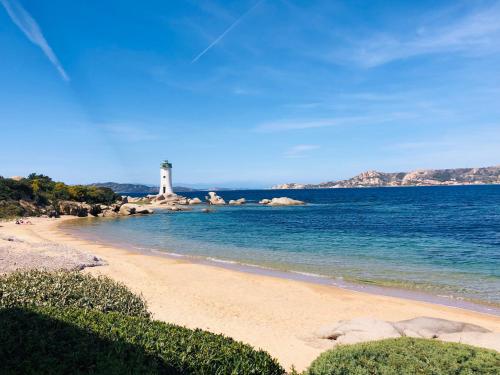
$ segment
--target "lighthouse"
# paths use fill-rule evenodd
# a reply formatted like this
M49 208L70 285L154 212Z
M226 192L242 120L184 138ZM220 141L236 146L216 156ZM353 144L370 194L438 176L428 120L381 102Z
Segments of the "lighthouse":
M169 160L165 160L165 161L161 163L160 168L160 189L159 194L173 194L172 181L171 168L172 170L172 164L167 161Z

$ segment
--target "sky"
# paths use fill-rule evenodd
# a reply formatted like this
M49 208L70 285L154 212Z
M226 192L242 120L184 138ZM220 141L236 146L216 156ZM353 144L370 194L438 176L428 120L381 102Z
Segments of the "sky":
M122 182L157 184L160 162L166 158L173 163L174 185L199 184L234 187L267 187L275 183L298 182L312 183L348 178L366 170L393 172L429 168L478 167L500 165L500 1L441 1L231 0L70 1L0 0L0 175L7 176L42 173L67 183Z

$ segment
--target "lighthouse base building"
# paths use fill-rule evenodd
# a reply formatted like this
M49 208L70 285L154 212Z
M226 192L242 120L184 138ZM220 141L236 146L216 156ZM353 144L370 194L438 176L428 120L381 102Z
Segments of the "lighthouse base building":
M172 174L171 172L172 168L172 164L167 161L169 160L166 160L160 164L160 186L159 195L166 194L173 194L172 179Z

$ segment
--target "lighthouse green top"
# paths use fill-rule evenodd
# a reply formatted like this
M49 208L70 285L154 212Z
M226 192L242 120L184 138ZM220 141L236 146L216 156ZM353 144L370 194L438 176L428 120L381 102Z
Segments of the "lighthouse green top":
M162 162L161 165L162 168L172 168L172 164L167 161L169 160L166 160Z

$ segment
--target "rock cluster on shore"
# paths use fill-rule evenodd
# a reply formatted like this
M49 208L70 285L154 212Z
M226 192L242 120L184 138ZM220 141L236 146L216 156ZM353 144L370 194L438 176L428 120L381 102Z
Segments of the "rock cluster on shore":
M92 205L84 202L66 201L60 201L58 204L59 214L83 217L91 216L98 217L105 217L126 216L138 214L149 214L153 213L153 210L137 204L128 203L127 198L119 202L110 205L96 204Z
M110 205L96 204L88 204L84 202L66 201L60 201L58 204L59 213L65 215L69 215L81 217L91 216L100 217L110 217L153 214L153 208L157 208L172 211L179 211L190 210L189 206L202 204L203 202L199 197L189 198L173 193L171 194L148 195L145 197L140 197L122 196L120 201ZM233 199L227 203L222 197L213 192L209 192L205 198L208 205L213 205L220 206L228 204L234 206L245 205L247 202L245 198ZM258 204L270 206L288 206L301 205L305 202L285 197L266 199L261 200Z

